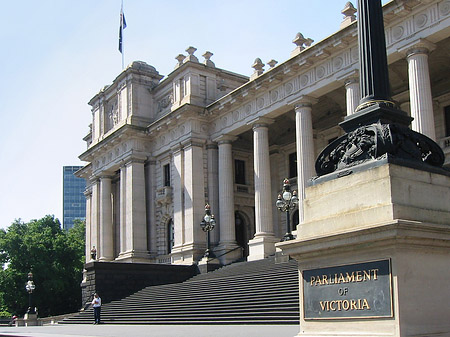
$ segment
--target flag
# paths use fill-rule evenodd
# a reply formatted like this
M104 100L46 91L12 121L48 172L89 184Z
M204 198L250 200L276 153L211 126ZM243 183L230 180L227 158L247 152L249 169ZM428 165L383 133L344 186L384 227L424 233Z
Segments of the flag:
M119 37L119 44L118 48L121 54L122 52L123 54L123 46L122 48L123 40L123 29L125 29L127 27L125 17L123 11L123 4L121 8L120 18Z

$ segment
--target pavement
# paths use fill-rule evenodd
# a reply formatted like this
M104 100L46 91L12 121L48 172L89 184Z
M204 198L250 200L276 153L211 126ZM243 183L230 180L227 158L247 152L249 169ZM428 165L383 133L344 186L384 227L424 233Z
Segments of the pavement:
M90 337L104 336L105 337L187 337L254 337L295 337L299 332L299 325L110 325L106 324L94 325L59 325L55 325L51 325L31 327L0 327L0 336L19 337L73 337L77 336Z

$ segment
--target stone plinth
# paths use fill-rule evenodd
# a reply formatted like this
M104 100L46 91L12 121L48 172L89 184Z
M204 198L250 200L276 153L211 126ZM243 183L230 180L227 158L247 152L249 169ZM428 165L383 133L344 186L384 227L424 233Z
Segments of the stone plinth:
M25 326L41 326L42 324L40 320L39 318L38 320L37 314L34 314L26 313L22 319L20 318L16 319L15 321L15 325L16 327Z
M449 310L450 292L447 281L450 275L450 175L427 172L420 170L386 163L367 170L324 182L307 188L305 206L305 223L298 226L297 240L276 244L283 252L298 260L300 275L300 336L448 336L450 332ZM335 267L342 267L342 272L353 266L366 265L375 261L388 261L390 271L387 275L390 285L390 291L380 292L381 278L370 278L361 271L358 275L356 270L353 278L345 276L341 279ZM393 310L382 317L373 310L381 303L387 304ZM314 297L310 295L314 286L324 290ZM318 310L308 317L310 307ZM368 298L366 306L363 301Z
M215 258L210 258L204 257L199 261L198 266L199 272L202 274L210 272L218 269L222 267L219 260Z

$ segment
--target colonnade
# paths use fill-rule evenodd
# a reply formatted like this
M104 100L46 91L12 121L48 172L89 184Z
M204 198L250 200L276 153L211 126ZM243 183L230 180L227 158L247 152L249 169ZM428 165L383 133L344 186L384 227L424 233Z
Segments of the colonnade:
M175 244L173 248L176 263L186 263L184 252L198 249L205 240L198 224L204 214L204 207L206 199L211 204L213 212L218 216L218 228L213 235L213 241L218 243L217 250L224 252L237 248L235 228L235 211L232 145L236 138L230 135L223 135L205 145L205 140L191 140L172 149L173 169L172 183L173 193L173 219L175 226ZM274 121L268 118L262 117L250 122L253 133L253 141L255 209L255 236L249 242L249 260L261 259L276 252L274 244L280 239L275 236L273 224L273 212L275 197L271 188L271 179L269 151L269 125ZM120 167L120 252L118 259L148 258L144 158L130 160ZM408 65L409 86L411 115L414 119L411 128L435 140L435 131L430 81L428 65L428 54L433 48L431 43L421 40L400 51L405 55ZM89 256L89 247L97 246L99 260L109 261L114 259L113 240L113 227L112 175L105 173L95 178L86 194L87 206L87 230L86 255ZM299 223L303 222L303 203L308 180L315 175L314 167L315 159L312 116L316 99L302 95L294 104L296 133L297 169L298 175L297 180L299 203ZM359 79L353 74L344 80L346 93L347 115L354 114L360 99ZM207 157L207 178L204 174L204 157ZM207 189L208 199L204 198Z

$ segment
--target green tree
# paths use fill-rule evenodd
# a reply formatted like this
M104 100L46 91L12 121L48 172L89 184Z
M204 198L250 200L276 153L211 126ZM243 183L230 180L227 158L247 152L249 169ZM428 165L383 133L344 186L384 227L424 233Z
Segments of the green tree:
M26 223L17 220L5 230L0 230L0 261L4 267L0 272L0 306L7 308L9 312L22 315L28 307L28 295L25 289L25 284L27 280L27 274L31 269L36 289L33 295L33 303L38 309L41 317L77 311L81 306L81 290L80 286L84 261L84 235L85 227L83 222L79 221L75 223L74 227L67 232L61 228L59 221L52 216L45 216L44 218Z

